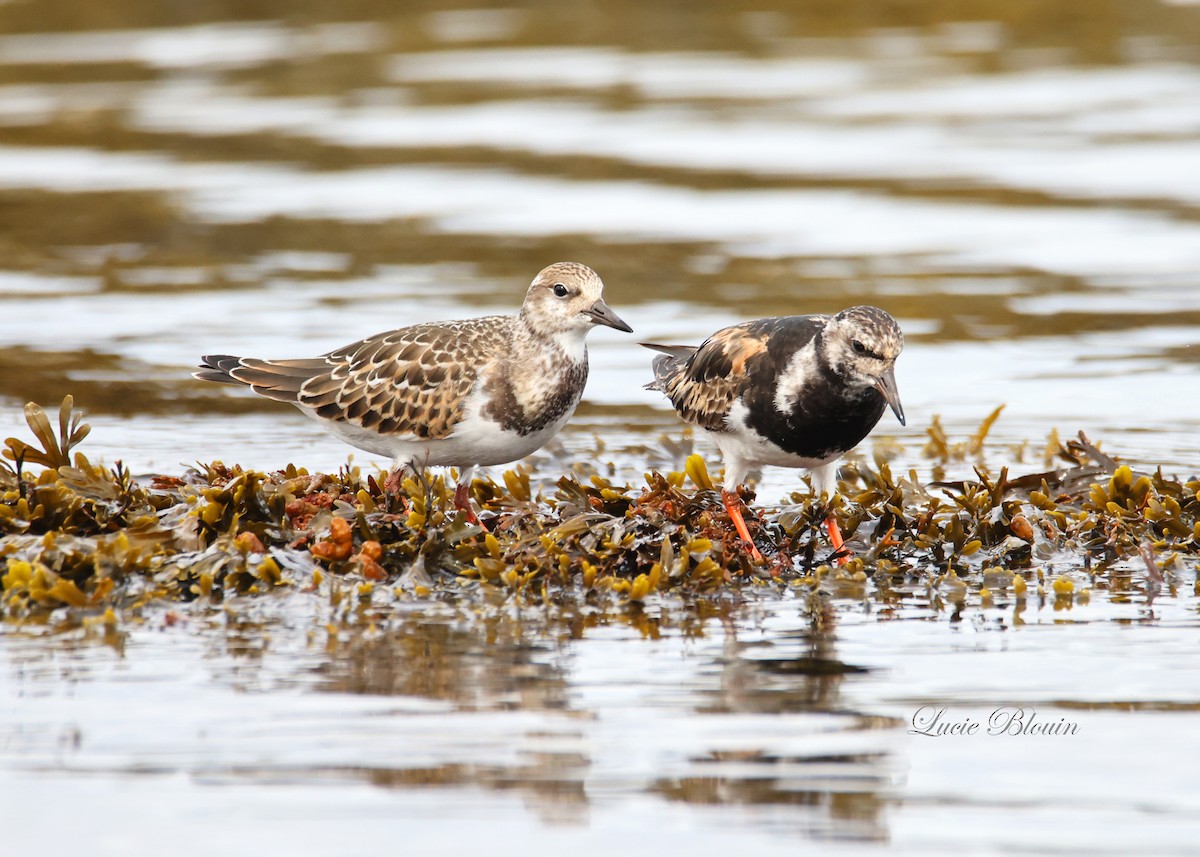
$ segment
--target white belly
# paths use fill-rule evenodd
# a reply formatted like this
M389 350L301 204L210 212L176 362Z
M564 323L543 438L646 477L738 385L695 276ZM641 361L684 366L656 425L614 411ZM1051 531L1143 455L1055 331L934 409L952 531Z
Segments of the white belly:
M535 432L524 435L504 428L494 421L483 416L484 397L479 391L470 395L465 404L463 419L455 426L452 435L442 438L423 438L413 435L383 435L350 423L330 421L316 416L311 410L301 407L302 411L318 420L325 429L343 441L359 449L391 458L398 466L412 463L418 466L490 466L510 463L535 452L557 434L573 414L578 398L560 419Z
M734 456L752 467L768 465L773 466L810 469L821 467L840 456L835 455L827 458L810 458L791 454L768 442L749 430L735 431L727 433L710 433L726 457Z
M724 489L732 491L744 480L749 470L765 466L773 466L808 469L812 472L815 486L819 492L829 489L832 485L831 481L839 455L833 455L823 458L810 458L788 453L759 435L746 422L747 411L743 403L737 401L731 410L725 424L731 429L726 432L709 432L711 436L720 448L725 466Z

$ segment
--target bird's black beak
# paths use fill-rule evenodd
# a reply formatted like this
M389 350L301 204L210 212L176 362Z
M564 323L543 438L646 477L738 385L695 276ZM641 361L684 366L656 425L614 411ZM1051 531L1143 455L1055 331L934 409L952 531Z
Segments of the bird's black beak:
M882 395L902 426L907 425L900 400L894 373L894 367L889 367L880 375L875 378L875 386Z
M595 302L590 308L584 311L585 315L589 316L594 324L601 324L625 332L633 332L632 328L616 315L613 311L601 298Z

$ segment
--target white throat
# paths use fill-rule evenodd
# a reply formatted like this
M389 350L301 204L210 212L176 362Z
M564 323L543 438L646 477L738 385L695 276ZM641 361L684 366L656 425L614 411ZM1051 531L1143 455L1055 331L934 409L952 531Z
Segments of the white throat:
M580 362L586 360L587 355L586 346L586 337L592 327L588 326L583 328L574 328L559 332L554 334L551 339L565 354L573 362Z

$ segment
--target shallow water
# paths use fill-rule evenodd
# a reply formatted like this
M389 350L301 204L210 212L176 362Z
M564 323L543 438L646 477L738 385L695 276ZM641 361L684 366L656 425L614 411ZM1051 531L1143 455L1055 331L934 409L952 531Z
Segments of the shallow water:
M649 362L633 340L694 342L736 319L874 303L898 316L908 339L897 373L910 427L884 420L869 443L928 479L923 430L935 415L959 438L1001 403L986 462L1036 472L1048 433L1083 431L1135 465L1198 472L1197 330L1200 319L1200 9L1191 3L974 4L970 20L938 4L763 5L751 14L721 3L470 10L432 1L381 14L374 6L256 3L263 20L237 20L135 0L101 4L0 3L0 434L27 436L19 406L73 394L95 425L83 451L146 475L217 458L254 467L338 468L349 451L289 410L189 379L199 353L305 356L408 322L513 310L534 272L561 257L591 263L637 337L596 331L586 403L561 439L532 460L535 478L549 485L573 459L602 457L622 480L672 464L658 438L680 438L679 421L644 384ZM522 611L476 594L444 605L382 594L359 617L302 594L156 611L115 631L7 628L0 646L0 792L31 797L4 830L18 852L41 847L61 811L53 844L124 855L169 846L183 853L360 853L402 839L409 848L547 853L553 850L838 851L1193 853L1200 777L1179 761L1197 757L1196 603L1190 578L1149 606L1136 588L1071 606L1002 604L953 616L919 593L892 604L872 593L835 600L833 625L819 630L799 601L742 594L695 605L663 601L629 612ZM988 715L1007 705L1078 725L1073 735L986 735ZM931 737L908 733L926 705L983 723L975 735ZM797 474L767 470L758 499L772 505L798 486Z
M60 847L91 844L101 853L145 853L169 840L184 853L204 853L214 845L247 855L265 847L299 853L363 853L398 835L410 846L543 853L564 846L599 855L621 842L639 853L677 846L712 854L737 845L782 854L809 840L849 851L1191 853L1200 782L1187 760L1196 755L1195 609L1170 598L1154 607L1097 603L1065 613L1047 607L1025 609L1019 628L1011 604L980 612L958 625L910 604L885 621L860 605L842 604L835 633L816 636L797 602L787 599L692 608L670 602L619 615L519 613L502 605L387 605L371 631L325 628L330 611L294 597L192 613L170 628L159 618L110 640L11 636L0 652L6 677L3 781L42 808L72 806L73 825L54 837ZM21 851L45 841L44 816L22 812L8 821L6 839ZM980 724L975 735L919 735L939 707L943 721ZM1019 734L1042 721L1067 734ZM1022 707L1024 728L1007 719Z

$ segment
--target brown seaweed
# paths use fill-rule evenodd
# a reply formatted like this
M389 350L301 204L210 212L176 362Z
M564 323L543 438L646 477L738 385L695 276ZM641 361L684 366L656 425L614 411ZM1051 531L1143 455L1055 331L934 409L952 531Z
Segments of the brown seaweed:
M394 597L459 597L481 586L524 599L641 602L660 593L697 596L762 589L799 589L830 597L892 599L923 588L935 606L993 605L998 598L1024 599L1028 588L1068 606L1116 576L1124 588L1134 570L1193 567L1200 550L1200 481L1132 471L1083 436L1064 445L1054 438L1045 458L1065 466L1018 476L986 470L979 456L996 410L967 442L952 443L935 420L929 432L935 474L952 460L975 459L975 480L921 482L915 471L896 475L885 461L849 463L828 509L801 492L775 514L756 506L747 523L766 562L757 562L736 534L700 455L688 454L682 472L649 472L641 485L622 484L575 467L547 492L537 489L522 466L472 482L471 493L490 532L466 521L441 474L364 475L355 467L324 475L293 466L268 474L214 463L140 484L121 465L97 466L76 450L90 430L68 396L59 409L57 430L40 405L26 405L26 418L37 444L8 438L0 472L0 614L13 621L63 610L74 617L115 617L151 602L250 597L279 587L369 600L386 591ZM837 517L855 556L836 566L819 526L827 511ZM1141 583L1147 601L1162 590L1163 575L1146 572ZM1183 575L1172 574L1170 590L1174 595Z

